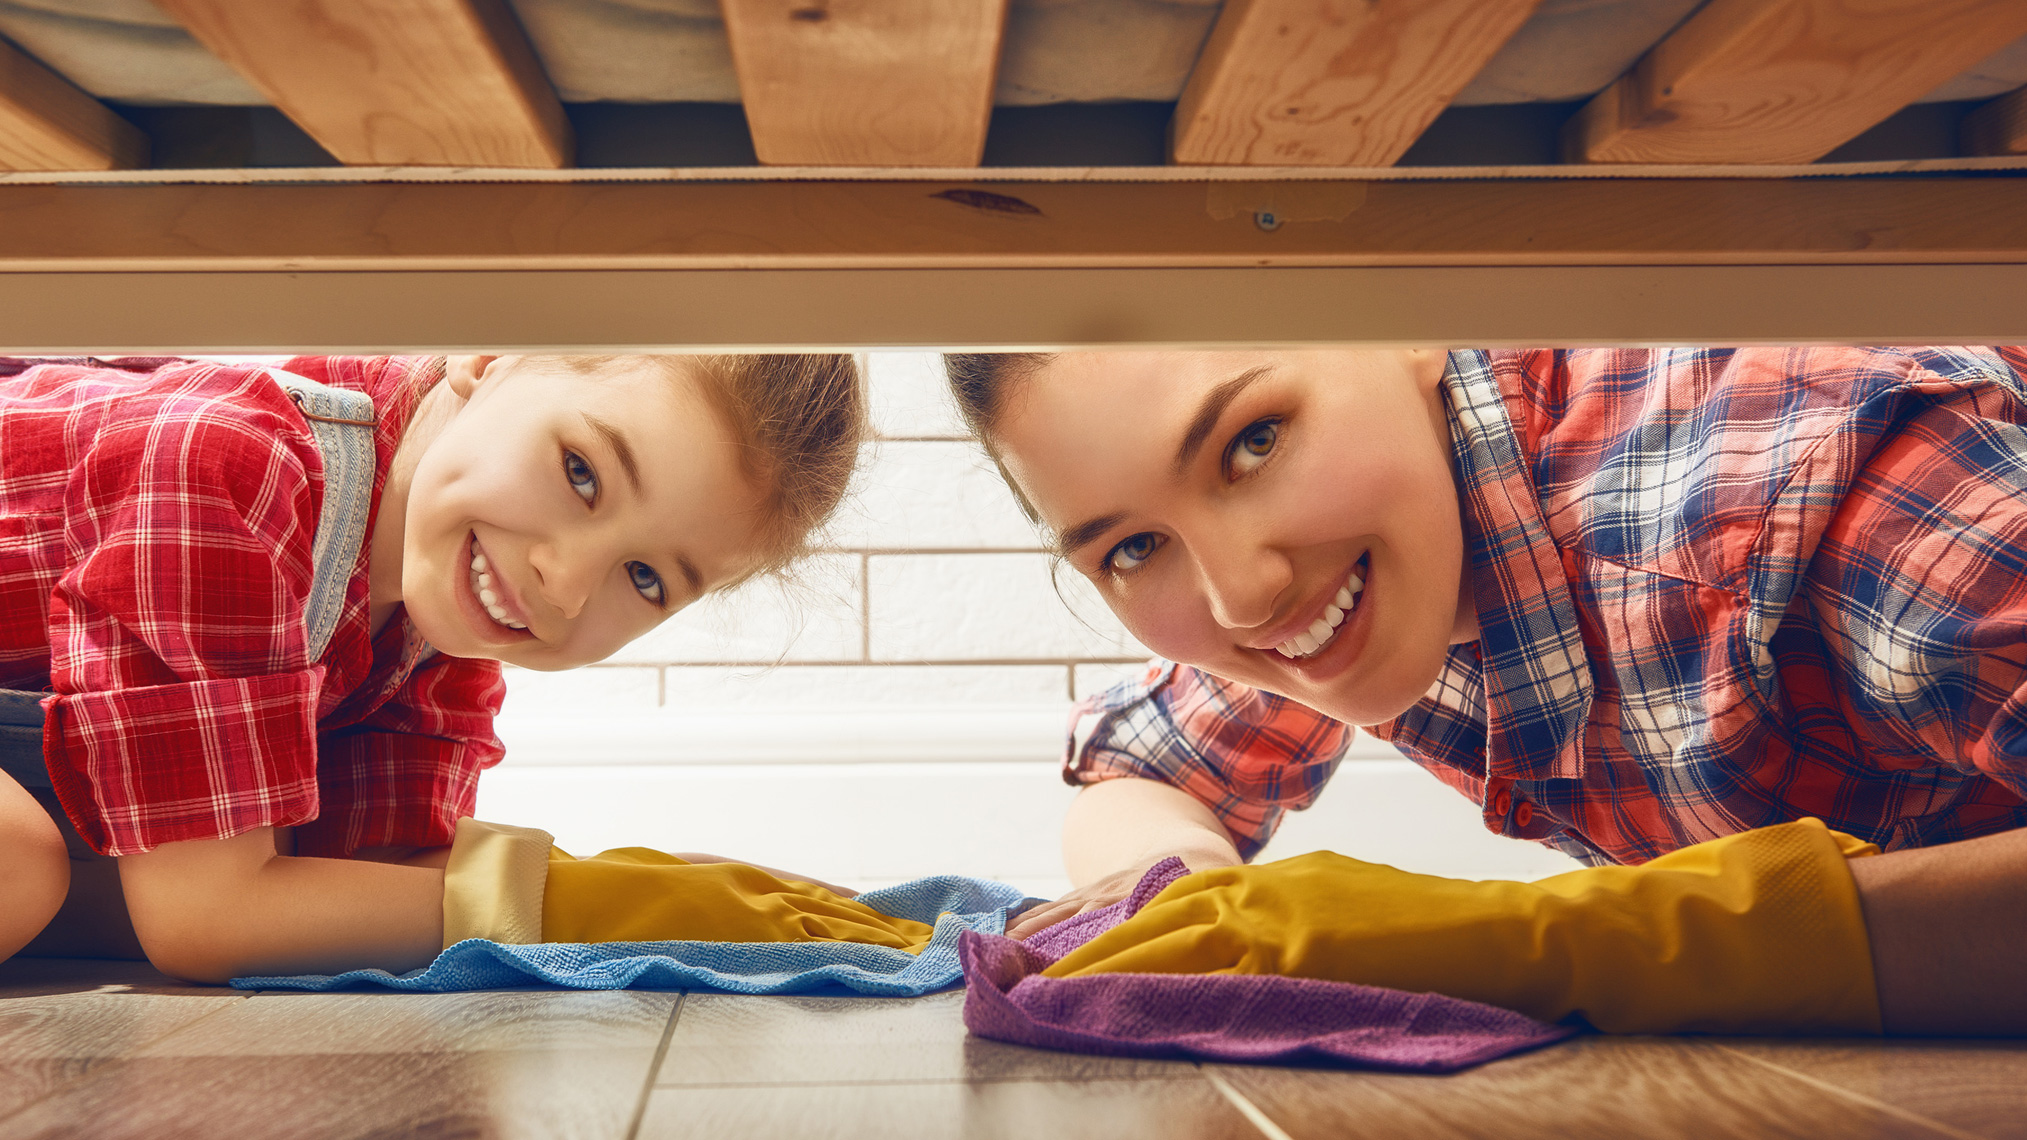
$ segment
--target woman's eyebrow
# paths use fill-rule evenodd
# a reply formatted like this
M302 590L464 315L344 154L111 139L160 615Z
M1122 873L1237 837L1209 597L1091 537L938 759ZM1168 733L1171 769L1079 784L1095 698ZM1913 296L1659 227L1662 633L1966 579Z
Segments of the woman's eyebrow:
M1122 513L1115 513L1088 520L1063 532L1054 544L1058 554L1066 558L1118 525L1126 516Z
M622 432L613 425L585 411L582 415L586 424L604 439L617 458L633 489L637 497L642 491L638 463L630 444Z
M1207 393L1183 436L1174 460L1174 471L1177 476L1185 474L1226 408L1248 387L1272 371L1272 366L1258 366L1216 386Z

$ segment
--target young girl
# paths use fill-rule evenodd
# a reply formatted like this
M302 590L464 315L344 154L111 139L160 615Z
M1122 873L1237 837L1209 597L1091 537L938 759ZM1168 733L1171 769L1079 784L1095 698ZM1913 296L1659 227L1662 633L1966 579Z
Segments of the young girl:
M1657 998L1678 1003L1639 1026L2019 1033L2027 1024L2027 988L2015 961L2027 934L2027 464L2027 349L1747 349L1743 350L1157 352L950 357L960 407L1069 560L1164 663L1086 705L1066 775L1085 785L1065 825L1065 855L1079 891L1030 915L1016 933L1119 897L1159 858L1180 855L1202 882L1081 951L1061 969L1275 969L1478 997L1552 1017ZM1341 862L1244 868L1286 809L1310 803L1343 753L1347 724L1365 725L1481 806L1491 831L1549 843L1595 866L1542 884L1457 884Z
M298 358L273 368L186 361L12 363L0 397L0 689L42 690L44 789L0 774L0 958L26 946L70 898L66 938L118 942L120 896L144 953L164 971L193 979L425 964L441 946L445 852L474 802L476 776L502 756L490 724L502 697L500 662L556 670L596 662L704 594L785 564L841 497L862 436L863 396L849 357L817 356Z

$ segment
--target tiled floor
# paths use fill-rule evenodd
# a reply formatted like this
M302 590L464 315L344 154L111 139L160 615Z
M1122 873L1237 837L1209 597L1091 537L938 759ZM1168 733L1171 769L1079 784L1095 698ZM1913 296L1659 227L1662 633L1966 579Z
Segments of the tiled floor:
M2027 1042L1847 1042L1586 1037L1449 1078L1080 1058L967 1038L954 992L911 1001L519 990L447 996L254 994L179 985L139 964L20 959L0 967L0 1137L273 1138L796 1138L1035 1137L1039 1140L1396 1137L1980 1137L2027 1137Z

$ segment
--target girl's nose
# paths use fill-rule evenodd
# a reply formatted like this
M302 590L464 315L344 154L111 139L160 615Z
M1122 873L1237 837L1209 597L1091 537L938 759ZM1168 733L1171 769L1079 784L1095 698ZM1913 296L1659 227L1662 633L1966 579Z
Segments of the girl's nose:
M1196 557L1203 590L1213 618L1224 628L1237 630L1258 627L1273 619L1277 601L1293 580L1293 568L1286 557L1269 546L1223 542L1209 550L1197 546Z
M603 575L593 569L594 559L587 557L588 551L568 549L558 543L537 543L529 548L528 559L536 579L537 590L543 601L567 619L577 618L592 596Z

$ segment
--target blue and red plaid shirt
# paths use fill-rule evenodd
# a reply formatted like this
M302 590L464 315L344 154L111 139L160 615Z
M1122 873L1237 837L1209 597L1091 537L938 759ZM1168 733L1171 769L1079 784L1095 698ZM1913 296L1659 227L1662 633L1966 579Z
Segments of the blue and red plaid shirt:
M1369 730L1481 805L1490 831L1545 842L1589 863L1639 863L1696 842L1810 815L1889 850L1943 843L2027 825L2027 348L1606 350L1453 353L1444 380L1481 636L1451 649L1433 688L1403 716ZM1130 775L1169 782L1208 804L1250 859L1287 811L1311 804L1345 752L1350 729L1302 705L1163 661L1082 705L1066 778L1077 784Z

